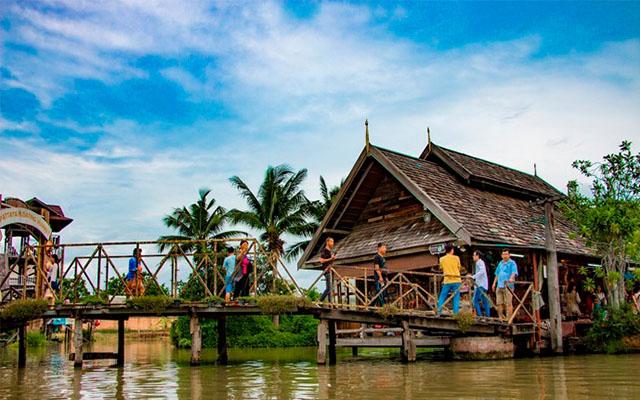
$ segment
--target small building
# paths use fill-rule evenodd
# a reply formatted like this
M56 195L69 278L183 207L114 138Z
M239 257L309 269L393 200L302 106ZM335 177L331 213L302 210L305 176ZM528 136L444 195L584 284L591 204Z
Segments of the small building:
M300 269L320 269L318 254L327 236L335 238L337 257L334 267L342 276L362 277L364 268L372 275L372 259L379 241L388 245L387 264L390 272L421 271L437 271L439 258L442 254L446 243L455 243L465 271L472 272L472 251L478 248L485 254L491 281L502 249L509 248L519 268L519 280L536 281L536 290L544 291L542 280L545 276L545 212L540 200L563 196L560 192L537 175L532 175L430 143L421 154L415 157L367 144L357 160L331 207L298 263ZM573 235L571 224L557 211L555 222L556 245L559 259L560 285L579 279L577 267L599 262L593 251L581 240Z

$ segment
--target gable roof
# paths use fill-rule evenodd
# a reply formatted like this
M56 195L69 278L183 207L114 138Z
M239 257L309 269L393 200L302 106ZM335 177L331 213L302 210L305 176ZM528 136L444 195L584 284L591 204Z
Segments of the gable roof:
M392 239L389 235L379 235L390 229L397 233L398 228L383 226L376 233L361 226L355 227L356 218L351 215L360 213L373 192L370 186L378 183L382 174L390 174L438 220L444 231L433 225L422 227L422 239L414 243L416 237L420 236L419 229L397 237L397 248L418 247L447 240L476 245L502 245L544 249L544 207L531 200L558 194L559 192L539 178L506 168L510 174L499 183L496 191L493 185L472 183L469 164L475 163L472 169L477 175L481 172L474 169L486 164L494 165L493 171L482 175L499 174L504 167L465 155L461 155L455 165L461 172L453 171L448 163L443 163L440 157L429 157L417 158L371 145L362 152L329 210L298 263L299 268L311 261L313 252L317 251L320 238L325 234L341 234L346 237L340 247L345 248L347 243L356 248L343 253L359 252L359 241L368 242L374 235L377 241L388 241ZM558 213L556 217L556 243L558 252L563 253L589 256L594 254L579 238L573 238L571 225ZM518 180L522 186L531 178L540 186L528 191L520 191L509 188ZM435 151L447 156L453 152L434 147ZM460 176L466 170L469 175L466 180Z
M459 152L430 143L421 154L420 159L435 161L445 166L455 173L464 181L469 184L494 189L529 198L536 198L556 196L562 193L539 177Z

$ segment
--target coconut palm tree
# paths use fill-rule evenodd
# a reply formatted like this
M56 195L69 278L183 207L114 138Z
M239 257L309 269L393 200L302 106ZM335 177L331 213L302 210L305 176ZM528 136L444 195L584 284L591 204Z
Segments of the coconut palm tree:
M312 201L307 204L309 217L311 218L300 236L308 238L312 236L316 232L334 200L344 183L344 178L339 185L329 188L327 185L324 177L320 176L320 190L321 198L320 200ZM285 256L288 261L292 261L296 258L305 250L311 239L307 239L296 243L287 249L286 256Z
M284 244L283 235L290 234L297 236L305 233L308 228L307 216L309 212L308 201L301 186L307 175L306 168L295 172L287 165L282 164L275 167L269 166L257 194L252 191L242 179L237 176L230 177L230 181L247 203L248 210L233 209L228 212L229 219L234 223L245 225L260 232L259 237L262 242L266 244L268 250L275 260L284 253Z
M204 188L199 190L199 198L195 203L175 209L163 219L164 223L167 227L175 229L178 233L171 235L164 235L159 238L160 241L171 241L178 240L182 241L193 240L224 239L236 236L246 236L245 232L233 230L227 231L222 231L227 221L227 211L221 206L217 206L214 198L208 198L212 190ZM197 253L201 253L209 251L209 246L204 243L186 243L180 244L180 248L186 253L192 251ZM161 243L159 246L161 251L172 245L169 243Z

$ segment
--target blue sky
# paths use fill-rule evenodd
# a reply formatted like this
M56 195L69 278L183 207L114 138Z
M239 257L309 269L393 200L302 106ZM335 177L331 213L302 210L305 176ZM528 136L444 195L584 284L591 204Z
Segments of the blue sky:
M308 167L310 176L305 188L315 198L319 174L335 185L348 172L363 145L363 120L369 118L373 143L417 156L426 143L426 127L430 125L434 142L532 173L534 162L540 175L561 189L575 174L569 164L576 158L597 159L627 138L640 142L640 2L575 3L441 2L366 2L112 1L102 4L74 1L12 2L2 1L0 92L0 193L6 196L37 197L61 205L75 221L64 234L67 241L152 239L166 232L160 218L174 207L192 202L199 187L209 187L218 201L228 208L244 206L227 181L231 175L239 175L256 187L266 166L287 162L295 168Z

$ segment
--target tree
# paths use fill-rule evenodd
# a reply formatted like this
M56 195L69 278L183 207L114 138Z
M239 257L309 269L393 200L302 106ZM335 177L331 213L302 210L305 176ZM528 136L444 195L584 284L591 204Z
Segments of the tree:
M174 209L172 213L164 217L163 221L167 227L175 229L177 234L160 236L159 241L202 241L176 244L164 243L159 244L161 252L171 246L177 246L186 254L190 252L194 253L193 258L196 268L205 257L216 257L211 244L204 241L212 239L225 239L240 236L246 236L245 232L233 230L229 231L222 231L228 220L227 212L225 208L217 206L214 198L208 198L212 190L206 189L199 189L199 199L193 204ZM193 271L188 278L193 281L188 285L190 289L204 296L205 290L200 280L193 276ZM211 263L207 263L206 267L198 269L200 275L205 281L205 276L211 279L213 270ZM180 254L177 248L171 251Z
M321 199L319 200L308 202L310 220L302 236L308 238L296 243L289 248L286 253L286 260L291 261L298 257L306 248L310 241L310 237L316 232L344 183L344 178L341 182L340 185L329 188L326 183L324 178L320 175L320 187Z
M602 258L602 267L610 304L615 310L625 301L625 276L630 260L640 260L640 153L634 155L631 151L631 142L623 140L618 153L610 154L603 157L603 162L596 163L586 160L577 160L571 165L591 180L590 195L580 193L577 181L568 182L568 197L561 203L561 207L570 220L576 225L578 234L584 238L588 245L592 246Z
M259 231L259 239L265 243L274 260L280 257L284 252L284 242L283 235L288 234L296 236L304 235L309 229L306 218L310 211L308 205L309 201L300 187L307 175L307 169L302 169L296 172L286 165L279 165L275 167L269 166L256 196L242 179L237 176L230 177L230 182L240 193L247 203L248 210L233 209L228 212L228 216L233 223L242 224Z

